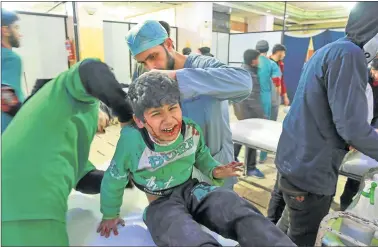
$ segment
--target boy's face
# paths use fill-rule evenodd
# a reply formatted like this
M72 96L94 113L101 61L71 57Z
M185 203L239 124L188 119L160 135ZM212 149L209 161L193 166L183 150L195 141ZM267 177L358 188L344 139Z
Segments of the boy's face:
M144 123L138 119L134 115L134 119L137 124L139 128L145 127L150 134L150 135L154 137L156 141L163 144L175 140L180 133L182 124L182 113L179 103L169 105L164 105L158 108L151 108L145 111L144 116Z

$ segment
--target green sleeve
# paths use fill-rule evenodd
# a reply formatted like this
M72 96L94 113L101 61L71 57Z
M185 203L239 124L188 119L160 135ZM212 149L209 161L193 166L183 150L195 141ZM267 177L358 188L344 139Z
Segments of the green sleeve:
M106 171L103 179L101 185L100 197L101 211L103 215L103 219L112 219L118 217L120 212L120 208L122 205L124 190L126 186L129 181L129 169L128 165L129 151L129 146L125 137L121 132L121 136L117 144L116 150L110 165Z
M216 167L221 165L220 163L213 158L210 152L210 150L206 145L204 139L204 137L202 131L199 126L195 125L196 130L199 132L200 138L196 153L196 160L195 167L200 170L203 174L207 176L212 180L215 185L221 186L225 183L223 179L215 179L213 176L213 171Z
M91 163L92 162L88 160L84 166L85 167L83 167L79 170L78 179L77 183L87 174L91 171L96 169L96 167Z

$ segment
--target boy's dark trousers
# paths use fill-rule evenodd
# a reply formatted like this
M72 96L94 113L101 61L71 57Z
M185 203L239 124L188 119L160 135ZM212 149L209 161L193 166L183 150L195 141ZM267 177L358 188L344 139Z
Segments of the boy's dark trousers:
M154 241L157 246L221 246L211 235L207 233L201 228L200 224L221 235L226 238L237 241L242 246L248 247L257 246L295 246L293 242L277 227L263 216L257 209L244 199L240 197L233 191L219 187L209 185L205 183L199 183L197 179L190 179L185 183L174 189L170 196L162 197L151 203L147 208L145 212L145 222L149 230Z

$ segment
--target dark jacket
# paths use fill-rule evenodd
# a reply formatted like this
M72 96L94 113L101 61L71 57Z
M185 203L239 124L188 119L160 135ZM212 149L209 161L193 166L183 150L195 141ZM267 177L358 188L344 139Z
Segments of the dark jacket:
M367 64L362 47L378 33L378 2L361 2L356 5L355 10L351 12L346 29L346 37L329 44L318 50L304 66L302 72L296 93L290 110L283 123L283 129L278 146L275 163L282 176L293 185L303 190L320 195L331 195L335 193L338 176L338 171L349 145L378 161L378 135L366 120L368 115L367 102L365 92L368 81Z
M261 96L260 91L261 89L257 74L257 72L258 68L243 64L242 67L250 73L253 82L253 86L252 91L248 98L240 102L234 103L233 102L234 113L238 120L241 120L253 118L264 118L264 115L261 102Z

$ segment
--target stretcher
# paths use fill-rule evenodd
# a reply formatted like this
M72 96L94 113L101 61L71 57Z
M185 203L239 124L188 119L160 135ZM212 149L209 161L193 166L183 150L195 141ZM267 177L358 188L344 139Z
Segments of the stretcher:
M231 124L232 138L234 142L245 146L251 148L273 153L276 153L278 143L282 129L282 123L270 120L254 118L256 119L248 119L239 121ZM370 168L378 167L378 162L371 158L364 155L356 150L347 154L340 169L340 174L347 177L357 180L360 180L363 174L367 172Z
M74 191L71 194L68 201L67 228L70 242L70 246L156 246L142 218L143 211L148 204L146 196L144 193L135 188L133 189L126 189L123 197L123 201L120 213L125 221L125 227L119 226L119 236L112 235L108 238L102 237L96 230L102 218L100 210L100 195L89 195ZM234 246L238 243L230 239L226 239L203 226L204 231L209 233L223 246ZM96 168L106 170L109 163Z

